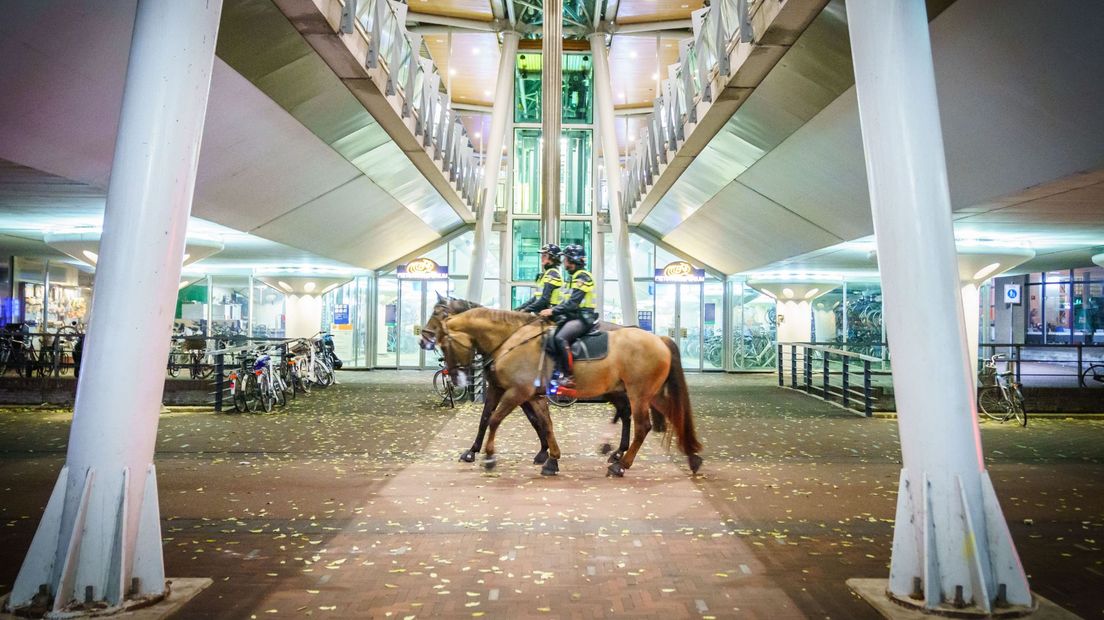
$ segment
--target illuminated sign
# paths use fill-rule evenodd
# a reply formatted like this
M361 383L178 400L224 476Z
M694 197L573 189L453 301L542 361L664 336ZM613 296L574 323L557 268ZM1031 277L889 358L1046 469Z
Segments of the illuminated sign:
M404 265L397 266L397 277L401 280L448 280L448 267L439 265L431 259L427 258L418 258Z
M700 283L705 281L705 274L704 269L695 268L689 263L685 261L675 261L660 269L656 269L654 280L658 283Z

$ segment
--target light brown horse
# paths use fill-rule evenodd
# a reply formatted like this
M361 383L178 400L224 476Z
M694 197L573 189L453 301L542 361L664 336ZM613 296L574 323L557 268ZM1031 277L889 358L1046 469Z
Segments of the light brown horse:
M438 300L429 319L421 331L421 348L428 350L433 350L442 331L442 322L451 316L484 306L466 300L438 295ZM609 463L617 461L628 448L630 443L631 412L627 395L623 391L603 395L601 399L615 406L615 414L612 423L621 422L620 443L616 451L610 443L603 444L599 450L604 454L610 454ZM476 437L471 447L460 455L460 460L471 463L481 450L490 418L503 391L492 378L486 385L483 408ZM540 421L535 408L547 404L541 395L521 404L521 408L537 433L541 449L534 458L534 464L544 464L548 457L547 434ZM475 345L478 352L488 356L514 333L508 329L483 340ZM601 321L598 328L603 331L613 331L626 327ZM662 415L653 410L652 414L653 424L662 430L664 422ZM556 473L550 465L548 470L541 469L543 474ZM533 323L540 322L540 318L532 317ZM487 371L493 373L493 369L488 366ZM489 463L493 467L492 459Z
M677 344L669 338L661 338L643 330L625 329L609 333L609 353L605 359L580 361L575 364L576 391L580 398L591 398L622 391L628 395L634 428L632 443L620 459L609 466L608 475L621 476L631 466L652 425L648 408L653 407L662 413L688 459L690 469L696 473L702 462L700 455L701 445L695 433L689 397ZM493 351L494 379L504 391L489 421L489 435L485 448L485 456L493 462L495 434L500 423L515 407L540 395L550 376L551 366L546 360L541 337L547 326L533 323L533 318L527 314L481 308L468 311L445 320L438 344L455 379L463 377L461 368L470 366L474 349L494 334L514 329L514 334ZM550 418L547 427L550 460L559 458L559 448L555 441Z

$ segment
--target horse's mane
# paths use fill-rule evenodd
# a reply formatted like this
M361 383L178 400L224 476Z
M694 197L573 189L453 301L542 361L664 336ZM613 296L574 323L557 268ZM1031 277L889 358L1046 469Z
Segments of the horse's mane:
M537 322L536 318L533 314L476 306L463 315L470 316L484 317L498 323L505 323L514 327L519 327Z

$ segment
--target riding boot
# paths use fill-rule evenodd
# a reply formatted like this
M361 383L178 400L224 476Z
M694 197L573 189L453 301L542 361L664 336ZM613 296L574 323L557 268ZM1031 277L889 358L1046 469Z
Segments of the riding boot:
M569 347L562 347L561 354L560 365L562 369L562 377L558 385L567 388L574 388L572 356L571 351Z

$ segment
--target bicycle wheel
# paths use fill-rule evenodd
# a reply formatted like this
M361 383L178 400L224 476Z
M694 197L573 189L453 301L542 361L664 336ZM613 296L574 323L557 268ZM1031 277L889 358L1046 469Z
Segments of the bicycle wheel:
M175 360L174 355L171 351L169 355L169 360L167 366L167 371L170 377L177 377L179 373L179 366Z
M1080 385L1084 388L1092 387L1094 383L1104 384L1104 364L1094 363L1089 366L1080 376Z
M241 376L239 375L231 395L235 411L241 413L248 411L248 404L246 400L246 377L249 375Z
M439 369L434 373L432 380L432 384L435 394L442 398L448 397L447 375L445 369Z
M271 385L271 392L276 406L284 407L287 403L286 391L284 389L277 376L274 375L270 377Z
M311 388L311 382L308 377L309 373L309 368L305 359L299 359L295 368L294 377L295 387L300 390L305 394L310 394Z
M1009 416L1010 412L1010 403L1004 399L999 387L995 386L981 389L978 396L978 408L981 413L993 420L1004 422Z
M262 374L259 378L258 383L260 393L259 398L260 404L266 413L272 411L275 404L275 393L270 379L266 374Z
M255 412L258 408L259 400L259 385L256 376L251 371L242 376L240 389L242 393L243 411Z
M319 387L326 388L334 383L335 378L333 370L325 363L319 359L315 359L314 373L316 378L315 384Z

